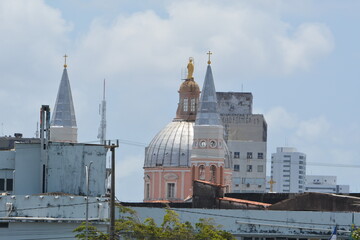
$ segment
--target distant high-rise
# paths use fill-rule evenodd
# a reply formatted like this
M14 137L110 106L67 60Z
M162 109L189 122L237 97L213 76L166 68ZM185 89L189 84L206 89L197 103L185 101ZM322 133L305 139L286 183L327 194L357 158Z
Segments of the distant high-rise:
M77 127L73 102L72 96L68 74L67 72L66 55L65 56L65 61L64 68L59 88L50 126L50 140L56 142L77 142Z
M277 152L272 154L271 161L271 175L273 182L273 191L280 193L282 192L287 193L300 193L304 192L305 188L306 166L306 156L304 153L298 152L296 148L286 147L278 147Z

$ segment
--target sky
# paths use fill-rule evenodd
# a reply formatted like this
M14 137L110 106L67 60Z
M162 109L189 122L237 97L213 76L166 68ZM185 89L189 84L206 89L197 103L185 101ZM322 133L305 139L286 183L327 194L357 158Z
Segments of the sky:
M100 120L99 107L102 97L102 81L106 78L107 120L107 139L120 139L120 145L116 153L116 195L120 201L143 201L143 164L145 147L158 132L175 117L178 98L178 91L189 57L193 57L195 65L194 78L202 86L206 71L207 51L212 50L212 68L217 91L239 91L252 92L254 98L253 113L264 114L268 127L267 159L271 158L277 147L287 146L296 148L307 155L307 175L336 175L339 184L349 184L351 192L360 192L359 178L360 162L360 110L357 106L360 102L360 31L358 26L360 22L360 1L355 0L341 1L330 0L310 1L255 0L251 1L233 0L145 0L141 1L123 0L64 0L60 1L44 0L0 0L0 84L0 111L1 135L12 135L16 132L23 133L25 137L34 137L41 104L48 104L53 109L63 69L64 54L68 55L67 63L78 127L79 142L96 143ZM270 163L266 166L269 173Z

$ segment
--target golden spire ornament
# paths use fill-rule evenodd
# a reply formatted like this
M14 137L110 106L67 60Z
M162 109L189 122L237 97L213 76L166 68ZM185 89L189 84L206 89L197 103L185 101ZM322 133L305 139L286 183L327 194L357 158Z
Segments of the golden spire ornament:
M210 50L207 54L208 54L208 62L206 62L210 65L211 64L211 60L210 60L212 53Z
M68 57L66 54L63 56L65 60L64 67L65 68L67 68L66 58Z

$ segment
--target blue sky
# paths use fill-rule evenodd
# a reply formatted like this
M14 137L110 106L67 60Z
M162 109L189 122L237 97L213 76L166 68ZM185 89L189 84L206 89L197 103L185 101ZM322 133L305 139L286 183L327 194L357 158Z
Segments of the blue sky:
M206 51L212 50L212 67L217 91L248 91L254 94L254 113L264 114L268 124L268 159L278 146L292 146L307 154L307 174L337 175L339 184L350 184L351 191L360 192L360 187L357 180L359 168L360 124L359 96L360 60L359 1L284 1L278 0L264 1L216 1L195 0L189 1L154 1L82 0L40 1L13 0L0 2L0 29L2 33L0 64L0 90L2 134L7 135L20 131L26 136L34 136L40 104L48 104L53 107L62 72L63 54L69 55L68 68L79 131L79 140L85 142L95 142L99 123L98 106L101 100L102 79L107 79L108 123L108 138L137 143L120 145L117 156L117 196L122 201L141 201L143 194L142 166L144 155L144 147L175 115L182 69L186 67L188 57L195 57L195 80L202 86L206 67Z

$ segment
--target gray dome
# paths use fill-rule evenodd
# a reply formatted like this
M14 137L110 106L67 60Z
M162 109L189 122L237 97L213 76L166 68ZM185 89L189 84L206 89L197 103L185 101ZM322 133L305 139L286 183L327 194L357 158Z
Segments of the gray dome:
M145 154L145 158L144 167L190 167L190 160L193 138L193 130L194 122L182 121L174 121L170 123L157 134L146 149Z
M193 139L193 134L194 122L184 121L178 120L180 121L175 120L170 123L157 134L150 143L145 152L145 158L144 167L191 167L190 161ZM225 168L232 168L232 159L226 143L224 144L225 150Z

